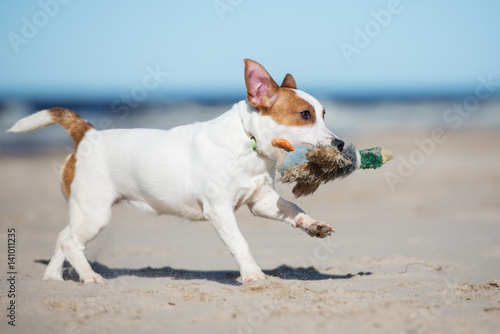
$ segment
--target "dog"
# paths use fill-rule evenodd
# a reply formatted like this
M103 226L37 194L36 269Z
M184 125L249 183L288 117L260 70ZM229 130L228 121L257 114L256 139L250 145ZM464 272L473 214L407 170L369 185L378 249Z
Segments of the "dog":
M333 145L342 150L345 143L326 128L324 121L325 109L314 97L298 89L294 77L287 73L280 87L261 64L245 58L245 82L248 96L220 116L210 121L181 126L169 130L141 129L115 129L99 131L77 114L64 108L55 108L40 111L20 120L8 132L28 132L57 123L67 129L75 144L74 152L64 161L61 174L61 187L69 207L69 224L58 236L54 253L44 273L44 280L63 280L62 269L65 258L74 267L83 283L105 284L103 277L93 271L84 254L85 246L110 222L112 205L124 202L146 213L175 215L193 221L209 221L236 260L244 283L267 278L252 257L247 243L238 228L233 211L246 204L255 216L281 221L302 229L311 236L324 238L334 231L331 225L313 219L296 205L280 197L274 189L275 165L282 148L272 139L285 138L290 144L303 143Z

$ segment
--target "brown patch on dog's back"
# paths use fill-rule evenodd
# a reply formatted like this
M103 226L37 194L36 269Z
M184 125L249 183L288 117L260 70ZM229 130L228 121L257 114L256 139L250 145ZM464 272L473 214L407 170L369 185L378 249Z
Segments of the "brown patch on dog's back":
M62 108L53 108L48 111L53 120L64 127L70 134L75 143L75 147L73 153L67 157L65 162L63 165L61 174L62 180L62 185L61 185L63 193L66 199L69 200L71 196L71 185L74 179L76 162L76 154L80 143L87 131L94 128L90 123L77 114L69 110Z
M269 116L276 122L283 125L292 126L300 126L313 125L316 121L316 113L314 107L307 101L297 96L294 90L289 88L279 88L278 97L270 109L261 109L261 114L265 116ZM300 115L300 112L308 110L310 112L311 118L307 120Z

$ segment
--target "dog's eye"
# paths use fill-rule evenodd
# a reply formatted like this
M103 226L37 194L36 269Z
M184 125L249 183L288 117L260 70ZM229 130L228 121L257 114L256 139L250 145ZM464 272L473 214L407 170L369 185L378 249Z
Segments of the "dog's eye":
M301 117L306 120L310 120L312 118L311 115L310 111L308 110L303 110L305 111L301 111L300 114Z

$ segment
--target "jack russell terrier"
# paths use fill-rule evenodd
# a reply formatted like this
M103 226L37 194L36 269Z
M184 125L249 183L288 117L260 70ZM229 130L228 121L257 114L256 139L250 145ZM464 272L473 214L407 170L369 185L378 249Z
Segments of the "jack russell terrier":
M289 223L293 227L299 227L312 236L324 238L334 231L331 225L311 218L296 205L281 198L274 189L275 163L282 150L275 138L284 138L291 144L300 143L336 145L341 151L345 143L326 128L324 121L324 108L315 98L297 89L295 79L288 73L279 87L260 63L245 58L245 80L248 98L235 104L229 111L210 121L177 127L167 131L148 129L115 129L99 131L74 112L61 108L40 111L18 121L9 132L28 132L58 123L67 130L75 143L75 150L66 160L62 168L62 191L69 203L69 224L58 236L54 253L44 275L44 279L62 280L62 266L66 258L74 268L83 283L106 283L101 276L93 271L84 254L85 246L110 222L112 205L123 202L147 213L176 215L193 221L209 220L236 260L244 283L267 278L250 254L249 247L237 225L233 211L246 204L254 215Z

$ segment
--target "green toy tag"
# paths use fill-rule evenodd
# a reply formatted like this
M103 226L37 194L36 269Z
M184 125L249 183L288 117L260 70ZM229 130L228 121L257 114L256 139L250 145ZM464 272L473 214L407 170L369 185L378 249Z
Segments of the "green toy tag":
M363 169L368 169L373 168L373 169L381 167L384 161L383 162L382 149L379 147L374 147L376 148L364 149L359 151L361 158L361 163L360 168Z

